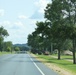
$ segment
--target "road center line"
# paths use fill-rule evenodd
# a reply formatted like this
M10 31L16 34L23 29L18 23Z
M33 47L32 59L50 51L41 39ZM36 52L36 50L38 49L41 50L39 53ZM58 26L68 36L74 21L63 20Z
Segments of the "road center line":
M33 63L35 66L39 71L42 75L45 75L42 71L33 60L29 55L31 61L33 61Z

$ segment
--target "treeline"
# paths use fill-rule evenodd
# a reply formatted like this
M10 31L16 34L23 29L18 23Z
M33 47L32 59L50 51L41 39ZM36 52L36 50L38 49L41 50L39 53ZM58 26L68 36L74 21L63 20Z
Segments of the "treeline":
M22 46L23 47L13 45L11 41L4 42L4 37L5 39L8 35L9 37L9 34L6 29L3 29L5 28L1 26L0 29L0 49L1 53L3 51L9 52L18 51L22 51L30 49L29 48Z
M30 48L25 45L27 44L14 44L13 46L15 51L28 51L29 49Z
M11 51L12 53L12 42L11 41L5 42L4 43L4 38L8 36L9 36L9 35L6 29L3 29L5 28L1 26L0 29L0 51L2 52L3 51L7 51L7 52Z
M76 49L76 0L52 0L52 3L47 4L47 5L44 11L44 16L45 20L44 22L40 21L42 22L37 22L36 25L37 26L34 32L33 33L28 35L28 45L31 46L32 50L35 51L40 51L47 50L51 52L52 54L54 50L57 49L58 51L58 59L60 59L60 55L62 52L62 50L71 50L73 54L73 63L76 64L76 59L75 55Z

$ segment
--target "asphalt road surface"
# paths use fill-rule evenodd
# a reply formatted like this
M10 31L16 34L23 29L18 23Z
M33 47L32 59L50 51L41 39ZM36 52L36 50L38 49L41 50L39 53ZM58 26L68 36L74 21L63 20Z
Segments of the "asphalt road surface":
M38 61L33 57L28 54L8 54L10 55L6 55L0 56L0 75L58 75L58 74L54 72L54 71L50 69L46 66L40 62Z

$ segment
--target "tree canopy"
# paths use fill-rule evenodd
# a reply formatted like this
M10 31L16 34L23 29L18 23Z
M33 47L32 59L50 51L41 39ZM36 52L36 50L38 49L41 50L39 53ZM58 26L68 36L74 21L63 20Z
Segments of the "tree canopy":
M0 49L2 52L3 43L4 37L5 37L9 35L6 29L3 29L5 28L1 26L0 29Z
M35 46L38 42L38 44L40 43L39 39L41 38L37 39L35 39L39 36L42 37L42 42L43 44L47 44L49 45L50 48L50 45L52 42L53 44L53 45L57 47L58 51L58 59L60 59L61 48L62 50L64 46L64 43L67 43L71 42L72 44L72 49L71 47L73 54L73 63L76 64L75 54L76 44L76 0L52 0L52 3L47 4L47 5L44 11L45 11L44 16L44 18L47 20L44 22L37 22L36 24L37 28L35 30L32 34L31 36L28 36L28 40L31 40L28 42L32 47L32 45L35 42L33 41L39 41L37 42L35 44ZM47 46L43 46L46 47L48 48ZM50 44L48 44L49 42L50 42ZM67 41L68 39L68 42ZM69 41L70 40L72 41ZM67 46L68 48L68 45Z

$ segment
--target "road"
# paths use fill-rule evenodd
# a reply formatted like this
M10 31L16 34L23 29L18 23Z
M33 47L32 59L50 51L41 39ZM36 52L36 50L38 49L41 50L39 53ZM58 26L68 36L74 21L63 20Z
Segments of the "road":
M54 71L50 69L46 66L40 62L30 55L28 54L8 54L10 55L6 55L0 56L0 75L58 75L58 74L54 72Z

